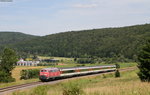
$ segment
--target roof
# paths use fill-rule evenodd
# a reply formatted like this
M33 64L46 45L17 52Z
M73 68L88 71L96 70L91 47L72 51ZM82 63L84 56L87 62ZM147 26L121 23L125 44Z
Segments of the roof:
M58 69L62 71L72 70L83 69L91 69L89 68L93 69L91 68L97 68L110 67L117 67L114 65L105 65L103 66L92 66L78 67L73 67L59 68L53 68L55 67L48 68L44 68L41 70L53 70L57 69L58 71Z
M44 68L41 70L56 70L57 69L58 71L58 68Z
M58 68L62 71L72 70L81 69L91 69L89 68L93 69L91 68L97 68L110 67L117 67L114 65L105 65L103 66L91 66L79 67L74 67L62 68Z

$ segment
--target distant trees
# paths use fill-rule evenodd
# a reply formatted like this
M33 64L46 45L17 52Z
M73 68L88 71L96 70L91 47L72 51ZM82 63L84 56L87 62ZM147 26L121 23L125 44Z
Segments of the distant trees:
M68 32L49 35L42 37L40 37L29 42L30 41L24 41L13 46L20 52L29 52L32 54L44 55L55 56L64 57L83 58L89 58L89 56L96 56L102 58L119 58L117 59L111 59L112 61L116 60L121 61L131 61L126 59L136 59L137 51L139 51L139 47L146 41L142 38L147 38L150 33L150 24L147 25L143 25L127 27L119 28L96 29L90 30L86 30L74 32Z
M117 28L111 28L97 29L78 31L74 31L49 35L40 37L29 36L29 37L23 35L19 35L19 37L16 35L11 36L13 33L11 35L5 34L5 36L1 34L0 35L0 51L3 45L4 47L5 45L10 46L10 47L15 49L20 54L22 58L26 58L28 54L35 55L35 54L39 55L50 56L67 57L78 58L91 58L91 56L95 56L101 58L107 58L108 63L115 62L116 60L121 62L132 61L127 59L130 59L137 60L137 56L139 49L139 47L145 43L145 39L143 38L148 38L150 34L150 24L147 24L143 25L139 25L127 27ZM15 37L14 42L12 37Z
M15 81L14 77L13 79L11 75L12 73L12 71L15 67L17 60L17 56L14 50L7 48L5 48L2 54L2 55L0 63L0 71L1 69L0 74L0 82L10 82Z
M78 58L77 63L83 64L90 63L95 63L94 59L90 58Z
M139 64L138 62L138 67L140 71L139 71L138 75L141 80L142 81L146 81L150 82L150 40L148 40L146 44L142 49L142 50L139 54L138 58L140 62Z

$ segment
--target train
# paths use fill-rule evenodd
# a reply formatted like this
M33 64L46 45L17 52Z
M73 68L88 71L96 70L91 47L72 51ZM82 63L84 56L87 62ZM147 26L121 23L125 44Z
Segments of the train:
M52 67L54 68L50 67L52 68L44 68L40 70L39 79L43 82L45 82L51 80L62 78L77 76L91 74L103 72L108 72L115 71L116 69L116 65L110 65L106 66L92 66L76 67L60 68Z

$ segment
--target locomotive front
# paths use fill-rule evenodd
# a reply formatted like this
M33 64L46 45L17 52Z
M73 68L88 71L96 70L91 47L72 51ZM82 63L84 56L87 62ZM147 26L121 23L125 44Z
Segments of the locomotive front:
M49 70L45 69L41 69L40 72L39 79L42 81L47 81L49 78Z
M47 80L58 78L60 76L60 72L58 68L43 68L45 69L41 69L40 72L39 79L42 81L49 81Z

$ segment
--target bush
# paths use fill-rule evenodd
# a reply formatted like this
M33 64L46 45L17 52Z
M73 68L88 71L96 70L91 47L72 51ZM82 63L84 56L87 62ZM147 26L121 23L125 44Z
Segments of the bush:
M77 83L70 82L68 83L63 85L63 95L82 95L83 94L83 90L82 90L80 85Z
M116 70L115 75L115 77L120 77L120 73L119 70Z
M15 79L8 75L8 73L1 71L0 72L0 82L4 83L13 82L15 81Z
M41 70L37 69L26 69L28 70L23 70L21 71L21 75L20 79L24 79L27 80L25 79L38 78L39 76L39 71Z
M119 64L115 64L117 69L121 68L120 67L120 65Z
M43 86L39 86L35 88L31 94L32 95L49 95L47 93L49 88L48 87L47 85Z

